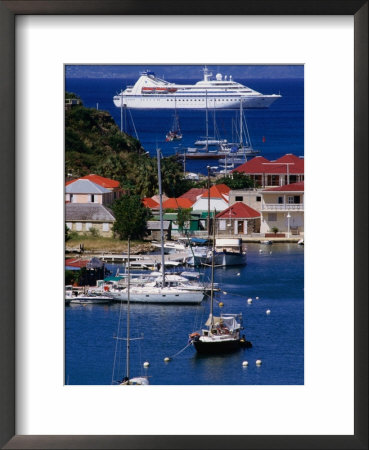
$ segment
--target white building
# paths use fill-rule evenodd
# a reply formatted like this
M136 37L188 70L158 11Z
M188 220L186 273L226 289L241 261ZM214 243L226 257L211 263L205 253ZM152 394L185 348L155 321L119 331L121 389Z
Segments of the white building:
M262 190L261 215L261 222L260 233L267 233L273 232L273 228L277 228L279 233L284 233L286 236L304 234L304 181L300 182Z

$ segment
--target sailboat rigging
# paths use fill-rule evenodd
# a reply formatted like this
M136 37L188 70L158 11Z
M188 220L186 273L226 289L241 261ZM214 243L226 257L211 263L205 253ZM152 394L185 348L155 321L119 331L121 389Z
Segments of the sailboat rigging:
M176 102L176 98L175 101L175 109L173 123L171 130L167 133L166 138L166 142L170 142L174 140L181 140L182 138L182 134L180 129L179 120L177 113Z
M119 345L119 340L126 340L126 370L125 375L122 380L117 383L120 385L148 385L149 383L148 378L143 376L136 377L130 378L130 341L135 340L141 338L131 338L130 335L130 240L128 237L128 249L127 272L127 320L126 337L124 338L119 337L119 333L121 317L122 309L122 303L121 301L120 309L118 327L118 332L116 338L116 344L114 361L113 374L113 378L112 383L114 383L114 379L115 367L117 356L117 352Z

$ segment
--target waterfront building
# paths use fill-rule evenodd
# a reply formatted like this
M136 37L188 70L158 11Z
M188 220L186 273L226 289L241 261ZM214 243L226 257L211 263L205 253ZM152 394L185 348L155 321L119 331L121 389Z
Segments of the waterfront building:
M260 212L241 202L241 201L235 203L225 210L217 214L215 218L216 235L233 236L247 235L253 233L260 233L260 228L261 216Z
M107 189L89 180L85 179L78 179L67 184L65 188L65 201L69 203L85 204L90 203L94 204L107 205L113 203L114 199L114 193Z
M287 154L276 160L271 161L261 156L256 156L238 167L232 170L232 173L235 172L243 173L249 176L254 182L256 187L264 188L269 187L279 186L304 181L304 159L292 154Z
M161 237L161 233L160 222L159 220L152 220L147 222L148 237L149 238L147 239L160 241ZM170 240L171 239L171 235L172 223L170 220L163 220L163 226L164 236L166 240Z
M283 233L288 237L291 235L299 235L304 233L304 181L266 189L262 191L261 214L261 222L260 233L267 233L273 232L273 228L278 228L278 232Z
M106 237L112 237L113 233L112 229L115 221L115 217L110 209L103 205L98 203L66 203L65 208L65 217L66 225L69 230L82 234L92 230L90 229L96 229L101 236Z

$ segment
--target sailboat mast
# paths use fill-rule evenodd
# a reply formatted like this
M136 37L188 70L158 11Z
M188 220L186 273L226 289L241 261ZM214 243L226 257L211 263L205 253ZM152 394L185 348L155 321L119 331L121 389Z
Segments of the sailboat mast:
M242 149L243 145L243 109L242 98L241 96L240 103L240 146Z
M129 380L129 375L130 369L129 365L130 361L130 237L128 237L128 250L127 271L127 327L126 348L126 376Z
M165 263L164 256L164 241L163 218L162 195L161 167L160 159L161 157L159 148L157 148L157 153L158 175L159 194L160 216L160 224L161 246L161 261L162 281L162 285L164 288L165 284L165 266L164 261Z
M214 288L214 275L215 255L215 219L214 219L213 224L213 239L212 254L211 275L211 287L210 308L210 321L209 330L211 330L213 326L213 308ZM215 211L214 213L214 218L215 218Z
M207 88L206 90L206 151L208 151L208 109L207 92Z

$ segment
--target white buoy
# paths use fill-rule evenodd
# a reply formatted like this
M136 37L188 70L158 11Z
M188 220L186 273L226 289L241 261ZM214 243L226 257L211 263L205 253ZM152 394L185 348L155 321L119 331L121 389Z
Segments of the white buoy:
M254 298L257 300L259 300L259 297L257 296Z
M224 293L222 294L227 295L227 292L225 291L222 292Z
M164 360L164 362L169 362L171 359L169 357L165 357Z
M243 361L242 364L243 368L244 367L248 366L248 361Z
M248 304L251 304L252 302L252 298L248 298L247 301Z
M262 362L261 360L256 360L256 365L259 366L263 363Z
M143 364L144 367L149 367L150 365L151 364L147 361L146 360Z
M237 273L237 276L240 276L240 273Z
M266 313L268 316L271 312L272 311L268 309L267 311L266 309Z

